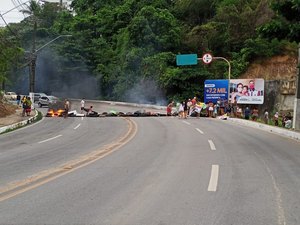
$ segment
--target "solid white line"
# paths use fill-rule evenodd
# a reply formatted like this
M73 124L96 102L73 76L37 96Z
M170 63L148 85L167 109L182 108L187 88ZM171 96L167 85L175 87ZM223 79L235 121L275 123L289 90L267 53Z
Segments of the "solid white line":
M80 127L81 124L79 124L73 129L75 130L79 127Z
M212 140L208 140L211 150L216 150L216 148Z
M191 125L189 122L183 121L182 122L186 124Z
M59 135L54 137L38 142L39 143L43 143L57 138L62 136L63 135Z
M198 128L195 129L202 134L204 134L204 132Z
M219 173L219 165L212 165L211 174L211 175L208 187L208 191L213 192L214 192L218 189L217 188Z

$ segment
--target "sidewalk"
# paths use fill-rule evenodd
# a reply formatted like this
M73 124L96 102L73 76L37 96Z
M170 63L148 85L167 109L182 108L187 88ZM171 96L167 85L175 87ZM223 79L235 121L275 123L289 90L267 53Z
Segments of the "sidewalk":
M1 127L13 124L21 121L25 119L21 114L22 114L22 109L20 108L21 109L17 109L15 113L11 115L4 117L0 117L0 127Z
M10 129L15 129L19 127L21 127L25 125L33 122L36 118L38 114L36 110L34 110L31 112L31 116L22 116L22 108L18 109L17 109L15 113L11 115L4 117L0 117L0 134Z
M228 118L228 120L226 120L236 124L245 125L249 127L260 129L266 131L273 133L290 138L296 140L300 141L300 132L291 130L285 128L274 126L269 125L262 123L256 122L249 120L234 118Z

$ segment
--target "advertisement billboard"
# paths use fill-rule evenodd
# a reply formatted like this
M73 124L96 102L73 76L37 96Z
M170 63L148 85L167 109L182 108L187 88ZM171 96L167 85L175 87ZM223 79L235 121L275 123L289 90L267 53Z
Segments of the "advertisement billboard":
M219 99L224 101L225 99L227 102L228 98L228 80L205 80L204 87L204 101L205 103L210 102L216 103L218 100Z
M262 79L234 79L230 80L230 101L233 105L234 103L241 104L263 104L264 100L264 80Z

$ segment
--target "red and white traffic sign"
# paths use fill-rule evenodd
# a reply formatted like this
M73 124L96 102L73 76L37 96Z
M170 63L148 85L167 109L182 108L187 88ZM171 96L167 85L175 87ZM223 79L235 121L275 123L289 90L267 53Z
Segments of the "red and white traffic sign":
M211 63L213 58L211 54L209 53L205 53L202 58L202 61L206 64L207 64Z

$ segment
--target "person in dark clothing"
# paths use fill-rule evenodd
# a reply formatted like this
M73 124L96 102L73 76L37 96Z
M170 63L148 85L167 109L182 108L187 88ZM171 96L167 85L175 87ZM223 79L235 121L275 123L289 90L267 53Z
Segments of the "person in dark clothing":
M184 112L183 116L186 120L188 113L188 100L186 99L183 103Z
M17 105L19 106L21 101L21 97L18 93L17 97L16 101L17 99Z
M246 107L244 114L245 115L245 119L248 120L249 120L251 112L249 108L250 107Z

